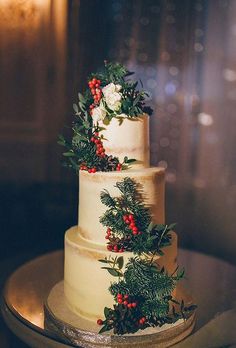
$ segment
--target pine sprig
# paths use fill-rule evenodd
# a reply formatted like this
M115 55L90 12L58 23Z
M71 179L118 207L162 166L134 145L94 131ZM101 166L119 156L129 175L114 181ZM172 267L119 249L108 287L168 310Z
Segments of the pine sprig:
M123 180L116 183L115 187L117 187L120 193L120 196L116 197L111 196L108 191L102 191L101 196L102 203L108 208L100 219L100 223L108 228L109 234L106 238L108 239L108 250L117 251L117 244L123 250L132 251L136 254L147 253L159 253L160 255L163 253L161 249L166 246L170 245L171 236L170 232L174 226L173 224L169 226L160 224L153 224L151 214L148 208L143 202L142 191L142 186L129 177L128 177ZM132 218L132 221L127 221L128 217Z
M113 308L105 308L104 314L106 319L98 322L103 325L100 333L113 329L115 334L121 335L127 333L134 333L140 329L144 329L149 326L161 326L166 323L172 324L181 318L186 318L196 309L196 305L186 306L183 301L179 302L172 297L172 293L175 288L178 281L182 279L183 273L178 273L178 276L170 275L163 269L159 270L151 259L136 257L130 259L126 265L123 273L118 282L112 283L109 289L114 298L115 303ZM174 306L170 304L174 302ZM99 261L104 262L104 260Z

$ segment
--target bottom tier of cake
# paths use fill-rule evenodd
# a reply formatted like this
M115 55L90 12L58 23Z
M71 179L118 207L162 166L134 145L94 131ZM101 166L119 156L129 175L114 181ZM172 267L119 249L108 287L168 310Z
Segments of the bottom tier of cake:
M65 235L65 256L64 279L64 291L67 304L71 311L91 321L95 321L99 318L103 318L104 314L104 307L113 307L114 300L108 289L111 283L114 282L114 277L105 270L101 268L102 264L98 260L111 256L123 256L124 260L124 266L134 254L130 252L118 253L112 253L106 249L105 245L95 244L80 237L78 226L74 226L67 231ZM177 264L177 235L172 231L172 238L170 246L163 248L164 256L156 256L156 262L160 267L164 267L170 275L176 270Z

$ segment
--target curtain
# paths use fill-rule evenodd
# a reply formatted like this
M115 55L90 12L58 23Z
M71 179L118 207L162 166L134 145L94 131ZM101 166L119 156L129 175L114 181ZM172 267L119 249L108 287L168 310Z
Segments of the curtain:
M236 91L235 87L236 77L236 15L236 4L234 0L183 1L171 0L125 0L100 1L90 1L81 1L79 23L80 37L77 41L83 48L77 59L82 62L77 76L81 76L80 85L84 83L87 72L102 65L104 59L123 62L132 70L136 72L136 77L142 79L145 88L150 94L150 101L155 111L151 118L151 164L166 167L167 195L167 222L178 221L177 229L181 245L226 257L235 263L236 236L234 232L236 227L234 209L236 201L235 169L236 165L235 156L236 121L235 114Z

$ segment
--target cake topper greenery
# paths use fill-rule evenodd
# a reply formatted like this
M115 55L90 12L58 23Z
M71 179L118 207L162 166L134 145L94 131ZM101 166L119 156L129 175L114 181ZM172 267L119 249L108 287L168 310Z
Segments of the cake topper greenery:
M170 231L174 228L175 224L168 225L160 224L155 224L152 222L152 218L150 210L143 202L143 198L141 194L141 188L139 184L129 177L125 177L122 181L116 183L115 187L117 187L121 195L118 197L112 197L107 190L101 191L101 202L108 208L100 219L103 226L107 227L105 238L108 240L107 249L114 252L132 251L138 254L152 252L154 251L162 256L162 252L161 248L170 245L171 236Z
M105 238L108 239L107 249L115 253L127 251L132 251L134 256L129 258L127 263L124 267L124 258L121 256L110 257L98 260L105 265L101 268L107 270L113 277L118 277L118 281L111 284L109 291L114 298L115 303L112 309L105 307L104 312L105 320L98 319L97 324L102 326L100 333L111 330L116 334L122 335L128 333L134 333L140 329L144 329L150 326L161 326L166 323L170 324L175 322L179 319L188 317L196 307L195 305L185 305L183 301L177 301L173 296L173 291L176 287L178 281L184 277L184 270L179 271L178 267L172 274L168 274L165 269L158 266L158 258L164 254L162 249L171 244L171 232L176 224L166 225L152 223L152 218L148 207L145 206L141 193L142 189L141 185L132 179L127 177L115 185L122 194L118 197L112 197L108 191L102 191L101 196L101 200L108 208L99 221L105 226L108 227Z
M60 135L58 143L67 149L63 154L66 158L65 165L78 171L79 169L94 173L97 171L110 171L126 169L136 159L129 159L126 157L121 160L106 153L103 144L103 137L100 133L109 123L113 117L119 118L121 124L124 118L135 118L144 114L152 114L152 109L144 104L148 95L145 91L137 89L138 83L130 80L129 78L133 73L129 72L124 66L118 63L109 63L105 62L104 68L96 73L90 75L88 81L88 86L83 95L78 93L78 103L72 105L76 116L72 126L72 135L70 140L65 139L64 135Z

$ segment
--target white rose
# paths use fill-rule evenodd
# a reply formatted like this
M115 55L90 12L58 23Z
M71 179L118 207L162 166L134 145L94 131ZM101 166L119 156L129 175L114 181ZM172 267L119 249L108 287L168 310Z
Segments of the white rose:
M102 103L100 103L100 105L92 110L92 116L94 123L98 122L100 120L104 120L104 119L106 116L106 111Z
M116 92L119 92L121 88L121 85L117 84L116 86L114 83L111 83L102 88L102 92L106 99L107 96Z
M110 110L115 111L119 110L119 109L121 105L121 94L116 92L115 92L111 94L107 94L109 95L105 96L105 100L107 105Z

